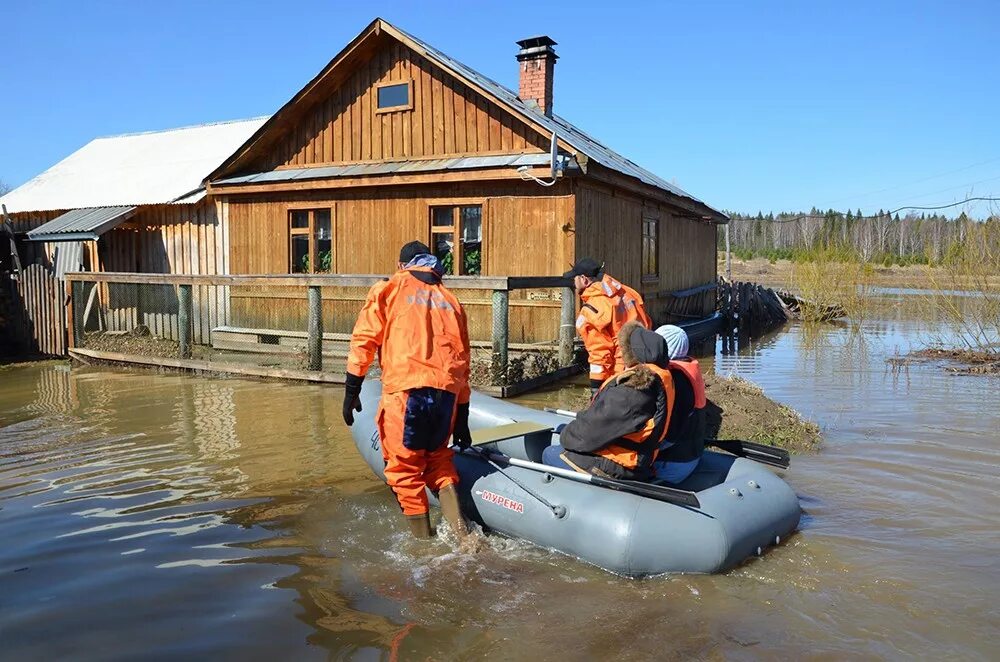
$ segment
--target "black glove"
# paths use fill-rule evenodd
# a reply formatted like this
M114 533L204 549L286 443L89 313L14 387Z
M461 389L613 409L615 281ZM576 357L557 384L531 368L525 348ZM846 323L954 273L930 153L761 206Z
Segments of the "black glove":
M364 378L347 372L345 383L345 395L343 405L343 419L348 426L352 426L354 422L354 411L362 412L362 406L360 400L360 395Z
M453 434L453 441L454 445L462 449L470 448L472 444L471 432L469 428L469 403L459 404L457 408L455 424Z
M591 399L595 398L604 381L600 380L591 379L590 382Z

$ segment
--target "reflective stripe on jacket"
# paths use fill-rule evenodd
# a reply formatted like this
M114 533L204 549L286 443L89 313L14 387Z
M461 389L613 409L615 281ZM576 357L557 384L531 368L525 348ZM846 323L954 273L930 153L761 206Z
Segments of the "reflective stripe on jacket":
M647 328L651 328L651 321L645 309L641 294L606 274L601 281L592 283L581 294L581 309L576 325L588 353L590 368L590 379L603 381L623 371L624 365L617 339L620 329L629 321L637 321Z
M353 330L347 364L347 371L358 376L365 376L377 352L382 373L383 391L389 393L426 387L434 388L457 394L459 404L468 402L470 395L469 379L470 355L466 315L458 300L441 282L440 277L429 268L412 267L399 271L390 278L373 286L370 290Z

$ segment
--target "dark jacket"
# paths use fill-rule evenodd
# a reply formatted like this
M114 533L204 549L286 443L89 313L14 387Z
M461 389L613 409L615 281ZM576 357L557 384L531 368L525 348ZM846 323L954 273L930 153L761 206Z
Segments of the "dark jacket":
M674 379L675 397L664 447L657 456L657 461L680 462L687 462L701 457L704 451L704 441L706 434L706 417L704 408L696 409L694 387L683 370L671 367L670 371Z
M666 365L667 355L666 343L661 337L635 323L629 323L623 327L619 336L619 343L627 365L633 365L621 374L608 380L587 409L581 412L560 434L561 443L564 448L563 459L584 470L599 475L639 480L648 479L652 472L652 463L664 428L668 422L667 399L662 380L646 364ZM639 452L639 462L634 471L595 453L612 444ZM655 430L646 441L639 443L622 437L642 430L651 418L656 421Z

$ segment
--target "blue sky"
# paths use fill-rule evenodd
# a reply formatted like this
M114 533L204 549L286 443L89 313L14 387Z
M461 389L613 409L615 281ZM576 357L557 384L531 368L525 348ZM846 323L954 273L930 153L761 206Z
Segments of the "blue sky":
M500 82L516 90L515 40L544 32L558 41L554 110L616 150L718 208L748 211L859 207L866 212L910 204L934 205L963 199L967 194L1000 196L1000 2L661 2L641 3L508 1L503 3L328 2L144 2L113 0L9 3L4 10L4 43L0 74L0 180L16 187L98 136L269 114L282 105L377 14Z

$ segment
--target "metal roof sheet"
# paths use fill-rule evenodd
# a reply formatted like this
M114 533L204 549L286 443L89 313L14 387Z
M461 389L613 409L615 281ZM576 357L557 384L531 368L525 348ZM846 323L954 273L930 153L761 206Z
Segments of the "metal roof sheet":
M549 154L532 154L495 155L474 157L460 157L440 159L426 159L318 167L289 168L233 177L216 181L214 185L229 185L343 177L452 170L529 165L549 165ZM574 167L573 159L566 155L560 155L566 167Z
M95 239L103 233L115 227L129 217L136 208L132 206L103 207L75 209L31 230L27 234L28 239L32 241L64 241L86 239Z
M64 280L67 273L83 271L83 245L82 241L66 241L59 244L55 251L55 256L56 268L55 273L57 278Z
M425 42L396 27L391 27L419 46L427 56L441 66L476 84L505 103L525 114L548 131L557 133L560 139L599 164L680 197L689 199L707 207L721 216L726 216L700 200L607 147L560 116L547 116L536 108L528 106L512 91L459 61L454 59Z
M198 200L203 178L220 164L256 131L268 118L261 117L248 120L207 124L170 130L97 138L41 174L0 198L10 213L21 212L148 204L190 203Z

